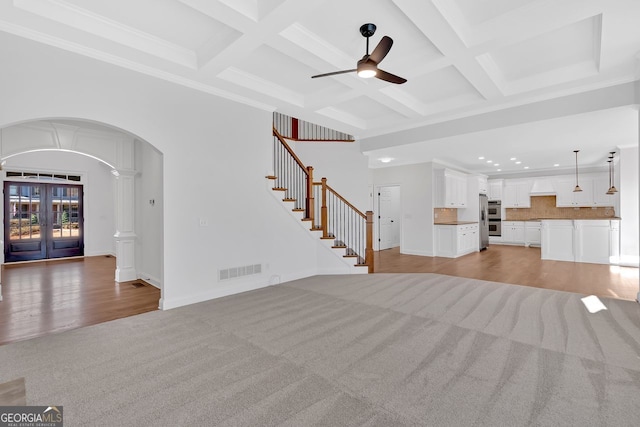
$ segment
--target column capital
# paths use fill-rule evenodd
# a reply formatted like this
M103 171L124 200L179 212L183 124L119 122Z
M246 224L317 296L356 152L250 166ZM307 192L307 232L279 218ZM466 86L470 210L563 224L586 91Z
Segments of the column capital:
M138 175L138 171L130 169L112 169L111 171L112 175L113 175L117 178L121 176L125 177L134 177Z

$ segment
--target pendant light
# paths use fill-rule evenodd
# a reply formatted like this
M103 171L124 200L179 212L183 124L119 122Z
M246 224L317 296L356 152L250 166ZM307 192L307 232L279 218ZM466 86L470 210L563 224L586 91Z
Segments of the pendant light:
M609 173L609 183L610 187L609 188L605 194L609 195L613 195L614 194L611 190L612 184L612 157L609 157L607 161L608 165Z
M615 152L610 152L609 162L610 168L610 187L606 194L611 195L612 195L619 191L615 188L614 182L615 184L614 173L614 156Z
M573 191L574 192L579 192L583 191L580 187L578 183L578 161L577 159L579 150L574 150L576 161L575 159L576 167L575 165L576 175L576 185Z

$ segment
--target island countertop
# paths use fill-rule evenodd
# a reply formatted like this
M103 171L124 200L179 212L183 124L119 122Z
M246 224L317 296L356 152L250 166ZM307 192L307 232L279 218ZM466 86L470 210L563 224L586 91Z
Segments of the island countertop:
M474 224L478 224L478 222L476 221L452 221L450 222L434 223L434 225L461 225Z

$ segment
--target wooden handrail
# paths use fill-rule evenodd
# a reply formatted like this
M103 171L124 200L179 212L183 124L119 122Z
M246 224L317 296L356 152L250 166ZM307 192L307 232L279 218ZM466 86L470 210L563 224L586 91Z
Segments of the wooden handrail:
M364 214L359 210L355 207L343 197L328 185L326 185L326 188L330 191L343 202L357 213L357 214L366 219L366 215Z
M300 167L305 173L306 174L308 174L307 168L299 158L293 151L286 142L285 140L273 126L273 135L277 137L288 152Z

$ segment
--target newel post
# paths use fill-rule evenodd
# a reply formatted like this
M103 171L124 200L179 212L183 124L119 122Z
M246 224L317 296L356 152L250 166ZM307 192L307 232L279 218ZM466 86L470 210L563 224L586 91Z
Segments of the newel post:
M321 220L321 225L323 233L323 237L326 238L328 237L328 220L327 197L327 188L326 181L328 180L324 176L321 181L322 181L322 191Z
M306 185L307 189L306 200L306 208L307 218L311 220L312 228L314 228L314 208L313 185L313 166L307 166L307 180Z
M374 215L372 211L366 211L366 241L365 258L365 262L368 266L368 273L374 273L374 260L373 239Z

